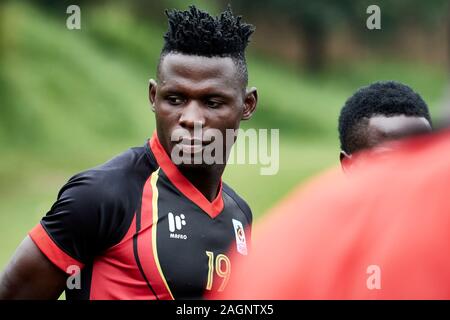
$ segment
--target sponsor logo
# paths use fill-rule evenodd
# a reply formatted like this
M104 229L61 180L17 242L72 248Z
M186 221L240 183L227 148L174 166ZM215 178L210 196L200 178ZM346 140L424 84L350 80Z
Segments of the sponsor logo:
M168 216L168 221L170 234L169 237L173 239L180 239L185 240L187 239L187 235L173 232L178 231L181 230L185 225L186 227L186 218L184 214L176 215L169 211Z

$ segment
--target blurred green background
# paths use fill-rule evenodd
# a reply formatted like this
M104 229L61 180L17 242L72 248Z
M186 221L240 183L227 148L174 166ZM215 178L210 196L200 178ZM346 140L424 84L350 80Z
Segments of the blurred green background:
M0 268L4 266L14 250L26 234L47 211L55 200L59 189L72 174L101 163L130 147L142 145L155 128L147 96L148 79L153 77L166 26L163 8L184 8L193 3L216 14L226 6L222 1L166 1L157 2L141 1L43 1L37 2L3 1L0 5ZM337 117L344 102L357 88L377 80L399 80L411 86L430 104L434 119L439 119L439 107L443 102L447 80L448 8L440 0L421 7L424 1L395 1L396 7L382 8L382 30L370 31L365 27L367 2L337 1L231 1L233 8L257 27L248 55L250 85L258 87L260 100L256 116L243 127L280 128L280 170L276 176L261 176L256 165L230 165L223 179L248 201L256 217L260 217L296 185L327 167L338 165ZM77 3L81 6L81 30L66 29L67 5Z

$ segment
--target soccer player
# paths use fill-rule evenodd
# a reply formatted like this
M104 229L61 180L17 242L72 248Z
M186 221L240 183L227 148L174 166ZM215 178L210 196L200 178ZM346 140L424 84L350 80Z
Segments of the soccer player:
M0 298L7 299L51 299L58 298L65 289L67 299L182 299L201 298L205 292L223 290L230 276L231 267L227 252L230 247L239 246L239 251L245 257L250 234L248 228L252 222L252 214L247 204L228 186L220 180L226 164L217 161L212 164L183 162L175 164L172 157L173 150L181 151L191 159L199 153L203 154L211 141L195 136L194 127L219 131L224 136L227 129L238 129L241 120L248 120L256 109L257 93L255 88L247 89L247 72L245 50L254 27L244 23L228 9L216 18L192 6L186 11L167 11L169 26L159 61L156 81L150 80L149 97L156 119L156 133L141 147L132 148L102 165L75 175L61 189L53 206L21 244L0 279ZM184 132L183 137L174 133ZM67 281L72 287L66 288Z
M450 129L406 140L384 161L368 161L363 169L353 173L350 180L335 169L298 190L267 214L266 220L253 231L253 247L251 256L241 264L233 265L236 272L225 294L213 297L229 299L450 299L450 201L449 197L450 181Z
M339 135L341 147L340 158L343 169L347 171L361 162L359 152L365 149L364 158L372 156L385 156L395 148L396 140L406 137L431 132L432 124L428 108L421 96L413 91L410 87L395 81L387 81L385 82L376 82L368 86L360 88L357 92L346 101L339 118Z

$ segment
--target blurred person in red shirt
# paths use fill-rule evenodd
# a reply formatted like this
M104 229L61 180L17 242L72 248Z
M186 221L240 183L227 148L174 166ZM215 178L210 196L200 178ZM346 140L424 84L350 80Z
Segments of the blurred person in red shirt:
M368 158L364 165L349 176L342 175L341 170L332 170L305 186L301 186L276 207L268 213L254 231L252 254L247 261L238 261L233 270L233 279L224 293L211 297L222 299L450 299L450 129L436 133L409 139L403 142L383 161Z

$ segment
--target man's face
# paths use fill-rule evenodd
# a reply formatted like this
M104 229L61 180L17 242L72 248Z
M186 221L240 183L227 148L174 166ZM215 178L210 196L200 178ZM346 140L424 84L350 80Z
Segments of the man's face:
M159 69L159 83L151 80L149 91L150 98L156 117L157 134L162 145L170 156L174 147L181 148L184 152L197 153L199 149L193 145L200 146L201 153L210 139L205 139L204 134L210 129L217 129L225 140L226 134L226 129L238 129L241 120L249 119L254 111L256 106L257 97L255 89L246 92L243 82L239 76L235 62L230 57L208 57L170 53L162 58ZM194 134L194 127L202 129L202 138ZM181 138L179 132L184 132ZM205 140L199 143L198 139Z
M400 115L388 117L380 115L371 117L368 121L367 127L361 131L360 143L361 151L365 150L362 157L344 154L341 153L341 161L345 171L354 166L368 157L373 158L382 159L390 155L388 154L396 149L396 140L410 136L428 133L432 131L431 125L426 118L422 117Z

